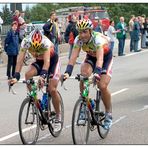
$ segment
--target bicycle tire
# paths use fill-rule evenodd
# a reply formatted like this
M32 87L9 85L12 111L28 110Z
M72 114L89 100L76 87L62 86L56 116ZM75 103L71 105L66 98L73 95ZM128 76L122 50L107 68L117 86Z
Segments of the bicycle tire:
M49 121L48 126L50 132L53 137L58 137L60 134L63 128L64 120L64 105L62 97L60 93L58 91L58 93L60 97L60 102L62 103L60 103L61 117L61 129L57 132L55 132L53 127L54 127L55 116L56 114L52 116L52 119L49 119L50 123ZM48 103L48 110L51 114L51 111L53 113L54 111L55 113L54 108L51 101L53 99L51 98L47 99L49 100ZM49 97L51 97L50 95Z
M74 108L72 118L72 135L73 143L76 144L87 144L89 136L90 128L89 130L90 124L90 116L89 111L87 107L86 102L80 97L76 102ZM80 114L80 110L83 105L86 107L85 112L85 124L82 124L82 125L77 122L79 122ZM82 129L83 132L77 133L77 128L79 132ZM81 135L84 135L84 137L81 137ZM84 128L86 127L86 131ZM83 130L84 129L84 132Z
M39 120L38 111L33 101L28 97L24 99L21 105L19 112L19 117L18 121L19 129L19 133L21 140L23 144L36 144L37 140L38 140L39 132ZM30 133L33 134L33 131L35 127L35 132L34 136L29 137L30 135ZM25 107L28 107L26 108L27 113L23 114L25 110ZM25 118L23 118L23 115L25 115ZM25 123L27 120L28 123ZM27 119L26 121L26 116L27 118ZM35 121L35 119L36 120L36 124ZM30 126L29 128L28 125ZM25 125L25 130L24 128ZM30 121L30 125L29 122ZM24 126L23 125L24 122ZM31 132L29 132L30 130ZM29 120L28 119L31 119ZM34 124L35 123L35 126ZM27 129L26 127L27 126Z
M98 117L96 117L98 121L99 119L100 123L102 124L100 125L97 125L97 129L100 137L103 139L107 137L109 130L110 129L107 130L102 127L103 126L100 126L104 124L104 122L103 124L104 120L101 121L100 122L101 118L105 118L103 116L105 115L100 116L102 115L98 114L96 116ZM97 91L96 96L96 100L98 100L98 104L96 103L96 112L104 114L102 109L101 108L102 99L101 98L101 92L99 91ZM98 105L98 108L97 106Z

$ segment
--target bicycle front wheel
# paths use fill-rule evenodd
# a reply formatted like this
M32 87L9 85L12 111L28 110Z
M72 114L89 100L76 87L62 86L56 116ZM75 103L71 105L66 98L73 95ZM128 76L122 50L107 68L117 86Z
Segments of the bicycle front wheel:
M97 112L96 117L99 123L97 126L98 132L100 136L102 139L106 138L107 134L108 136L109 128L108 130L104 129L103 124L104 126L104 120L105 118L104 109L105 111L104 107L101 97L101 92L99 91L97 91L96 98L96 114Z
M19 113L19 121L18 119L19 131L20 137L23 144L35 144L37 141L39 134L39 120L38 111L33 101L29 97L25 99L24 100L21 105Z
M90 119L90 116L89 111L87 107L86 102L81 98L79 98L76 103L74 107L72 118L72 135L73 143L76 144L87 144L89 136ZM83 113L84 117L83 115L84 118L82 118L82 111L83 109Z

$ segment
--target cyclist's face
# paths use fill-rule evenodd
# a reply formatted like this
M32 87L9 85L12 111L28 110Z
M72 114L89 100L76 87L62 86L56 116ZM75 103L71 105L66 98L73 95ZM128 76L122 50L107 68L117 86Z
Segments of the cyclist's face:
M79 31L79 35L81 40L86 43L90 40L91 36L91 31L89 29L85 29L87 30Z

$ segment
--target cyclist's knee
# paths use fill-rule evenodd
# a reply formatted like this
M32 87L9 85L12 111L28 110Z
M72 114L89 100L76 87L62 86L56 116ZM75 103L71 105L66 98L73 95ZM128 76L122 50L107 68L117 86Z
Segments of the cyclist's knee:
M51 79L49 85L48 84L48 89L50 93L52 92L56 92L57 91L58 81L54 79Z
M81 67L81 75L86 76L84 77L89 77L91 75L92 71L92 67L87 63L83 63Z
M25 78L27 81L30 77L31 79L29 72L28 72L26 73L25 74Z
M49 91L51 95L55 95L57 92L57 88L52 86L50 88L49 86Z
M107 85L103 82L100 81L98 86L101 91L103 91L107 90Z

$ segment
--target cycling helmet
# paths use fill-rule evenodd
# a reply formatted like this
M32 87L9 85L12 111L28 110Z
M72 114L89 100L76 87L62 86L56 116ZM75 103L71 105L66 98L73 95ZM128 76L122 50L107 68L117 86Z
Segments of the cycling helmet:
M31 46L35 49L39 49L41 46L41 44L43 36L42 32L38 29L36 29L32 32L31 39Z
M93 25L91 21L92 20L86 19L82 19L84 20L80 20L78 21L76 26L78 31L84 30L87 29L93 29Z

